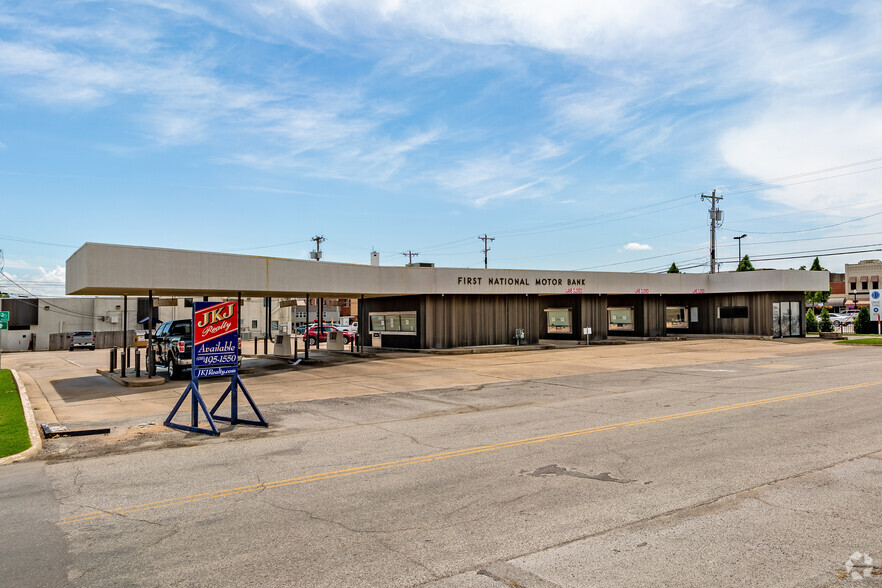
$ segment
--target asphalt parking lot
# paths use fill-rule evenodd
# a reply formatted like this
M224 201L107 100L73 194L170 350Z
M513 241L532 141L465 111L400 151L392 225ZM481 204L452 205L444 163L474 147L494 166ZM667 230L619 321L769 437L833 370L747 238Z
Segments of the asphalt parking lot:
M879 585L879 568L863 566L865 554L882 561L880 402L882 375L877 348L843 348L829 343L725 340L676 342L475 356L392 355L359 362L294 369L256 369L245 380L271 423L270 429L236 426L217 438L150 427L138 438L98 448L95 440L53 440L40 461L0 468L0 503L10 515L0 537L9 548L2 560L2 578L25 579L31 585L116 586L120 585L477 586L851 586L847 570L868 571L862 585ZM123 430L182 389L178 381L152 398L94 397L79 403L74 395L46 400L57 413L131 402L132 412L106 420ZM58 381L68 359L85 365L86 353L50 355L30 372L35 382Z

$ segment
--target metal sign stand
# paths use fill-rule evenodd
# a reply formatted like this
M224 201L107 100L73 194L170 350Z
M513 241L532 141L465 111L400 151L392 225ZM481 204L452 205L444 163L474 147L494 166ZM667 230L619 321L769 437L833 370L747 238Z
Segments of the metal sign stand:
M238 424L243 424L257 426L268 427L268 424L245 387L238 373L231 376L231 383L211 410L210 414L215 420L227 422L233 425ZM259 420L252 420L240 419L238 416L238 390L241 390L258 419ZM230 417L220 416L214 414L217 410L227 398L227 396L231 396Z
M164 425L171 428L192 432L202 433L216 436L220 435L211 414L208 410L202 397L198 389L198 378L194 375L190 382L165 421ZM178 410L186 398L189 393L191 396L191 422L190 426L173 423L172 420ZM199 428L199 411L200 407L207 420L211 429Z
M204 301L194 303L192 324L193 342L191 353L191 381L164 423L168 427L186 431L202 433L216 436L220 434L214 421L224 421L233 425L240 424L268 427L268 424L245 387L238 373L239 317L237 302L212 303ZM204 376L231 376L230 383L213 408L209 411L199 391L199 378ZM172 419L189 393L191 397L191 422L189 426L173 423ZM252 420L239 418L238 393L240 389L258 419ZM230 417L215 414L229 395L230 399ZM200 408L208 422L210 429L199 427Z

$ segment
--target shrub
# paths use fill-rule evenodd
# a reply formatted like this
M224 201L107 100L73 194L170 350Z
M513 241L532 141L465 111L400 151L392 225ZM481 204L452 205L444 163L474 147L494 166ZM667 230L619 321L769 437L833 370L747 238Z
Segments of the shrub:
M857 334L875 334L877 331L876 325L872 324L868 307L862 307L854 321L854 332Z
M824 308L821 313L819 324L819 328L820 332L833 332L833 325L829 315L828 309Z
M814 313L813 309L809 308L806 313L806 332L811 333L818 332L819 325Z

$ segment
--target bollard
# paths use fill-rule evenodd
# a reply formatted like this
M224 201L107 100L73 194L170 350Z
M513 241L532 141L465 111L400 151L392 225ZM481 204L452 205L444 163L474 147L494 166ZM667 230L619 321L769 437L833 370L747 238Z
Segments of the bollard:
M293 336L294 344L294 350L293 348L294 354L294 358L296 361L298 354L298 338L296 334Z
M112 373L115 371L116 367L116 348L112 348L110 351L110 372Z
M126 353L125 348L120 349L120 360L119 364L120 370L120 377L126 377Z
M131 367L131 352L130 348L127 346L125 347L126 363L126 367L129 368Z
M140 378L141 374L140 357L140 349L136 348L134 353L135 359L135 377Z

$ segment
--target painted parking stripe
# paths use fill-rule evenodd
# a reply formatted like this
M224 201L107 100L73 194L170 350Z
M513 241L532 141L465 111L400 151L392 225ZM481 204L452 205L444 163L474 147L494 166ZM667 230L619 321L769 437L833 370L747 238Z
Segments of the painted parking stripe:
M450 451L313 474L287 479L196 494L100 511L95 511L64 518L56 524L67 524L184 504L263 490L276 488L419 464L534 444L603 432L736 410L866 388L882 385L881 381L876 381L762 399L692 411L647 418L577 430L563 432L505 442Z

